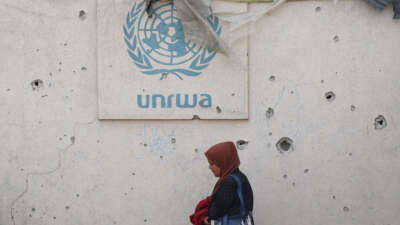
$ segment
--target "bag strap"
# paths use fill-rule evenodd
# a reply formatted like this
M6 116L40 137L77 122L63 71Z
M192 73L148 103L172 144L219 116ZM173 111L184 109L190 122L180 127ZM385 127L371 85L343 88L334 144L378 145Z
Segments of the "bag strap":
M240 213L242 220L243 221L245 225L248 225L246 215L246 211L244 205L244 201L242 189L242 184L240 180L236 175L231 174L228 176L230 176L236 181L237 185L237 194L239 198L240 202ZM222 225L227 225L228 223L228 215L225 215L222 219Z
M246 213L245 211L243 195L242 190L242 184L240 180L236 175L230 174L231 177L236 181L238 189L237 187L237 193L240 200L240 214L243 218L244 217Z

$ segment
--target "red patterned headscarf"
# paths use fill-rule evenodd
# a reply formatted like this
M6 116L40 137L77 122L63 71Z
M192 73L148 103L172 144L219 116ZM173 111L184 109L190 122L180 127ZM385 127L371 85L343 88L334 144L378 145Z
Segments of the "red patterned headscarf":
M204 153L209 161L219 167L221 171L221 176L215 185L212 193L210 197L214 195L220 186L223 180L237 168L240 166L240 162L235 144L232 142L223 142L213 146L208 150Z

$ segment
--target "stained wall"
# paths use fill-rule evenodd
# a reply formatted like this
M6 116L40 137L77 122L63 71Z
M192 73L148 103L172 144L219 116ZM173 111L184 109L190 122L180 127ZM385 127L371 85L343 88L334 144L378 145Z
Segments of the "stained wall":
M2 0L0 4L0 147L0 225L48 225L52 224L75 225L145 224L154 225L189 224L188 216L192 213L196 202L209 194L216 180L209 171L203 152L217 142L229 140L245 143L239 153L242 163L241 167L251 181L255 196L255 219L257 224L304 225L336 224L357 225L398 224L400 207L400 163L400 90L399 21L392 20L392 11L388 8L379 14L363 1L318 1L290 2L269 16L264 17L256 24L249 40L249 120L97 120L96 28L96 1L68 1L44 0L38 1ZM250 5L251 11L268 5Z

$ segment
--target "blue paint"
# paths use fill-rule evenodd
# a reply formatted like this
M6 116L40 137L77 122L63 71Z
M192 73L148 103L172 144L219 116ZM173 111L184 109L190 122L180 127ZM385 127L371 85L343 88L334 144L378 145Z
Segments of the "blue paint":
M171 94L166 97L160 94L145 95L145 101L142 94L137 95L137 104L139 108L147 109L151 106L153 108L170 108L174 107L181 108L195 108L197 105L203 108L207 108L212 107L212 96L208 94L200 94L200 98L198 98L198 94L183 94L177 93L179 94Z
M153 10L154 18L149 18L144 8L144 1L139 3L135 3L126 18L125 24L123 28L124 41L128 48L128 54L134 63L145 75L172 74L182 80L182 75L191 77L200 75L202 70L206 68L215 56L216 52L190 41L185 41L182 23L179 17L175 16L175 10L172 2L160 5ZM220 36L222 29L218 17L213 14L210 7L210 14L207 19L207 21L213 30ZM162 75L160 79L164 79Z
M137 98L137 102L139 107L142 108L148 108L149 106L149 102L150 102L149 100L150 96L148 95L146 95L146 104L144 105L142 104L142 100L141 95L138 95Z
M193 100L191 105L189 102L189 95L187 94L185 94L184 99L185 99L184 104L181 104L181 96L182 95L178 94L176 96L177 107L182 108L194 108L197 104L197 94L193 95Z
M165 100L164 96L159 94L154 94L156 95L152 95L152 108L157 108L157 98L159 98L161 102L161 107L164 108L165 108Z
M208 94L202 94L199 96L204 96L205 98L201 100L200 99L199 105L202 107L209 108L207 107L212 107L212 97Z

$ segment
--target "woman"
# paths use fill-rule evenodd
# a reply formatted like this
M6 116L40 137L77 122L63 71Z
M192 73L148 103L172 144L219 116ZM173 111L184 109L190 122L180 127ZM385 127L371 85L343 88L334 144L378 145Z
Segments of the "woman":
M210 225L212 220L216 224L222 223L224 225L229 224L246 224L250 225L254 224L252 216L253 204L253 194L251 186L247 178L239 169L240 162L234 142L224 142L212 146L205 154L208 160L210 169L216 177L220 177L217 182L210 197L211 201L208 211L208 216L204 220L204 224Z

